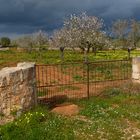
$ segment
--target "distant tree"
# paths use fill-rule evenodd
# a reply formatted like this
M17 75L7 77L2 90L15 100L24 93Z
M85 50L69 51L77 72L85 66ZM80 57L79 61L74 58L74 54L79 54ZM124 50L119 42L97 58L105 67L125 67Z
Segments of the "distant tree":
M127 20L119 20L121 19L118 20L114 22L113 23L112 28L112 32L113 36L117 37L115 38L122 40L120 39L124 39L128 31L128 25L129 25Z
M130 31L128 37L129 41L129 45L133 48L137 48L138 46L137 47L139 40L140 42L140 22L133 19L132 19L130 23Z
M29 53L31 53L34 46L35 46L35 42L33 36L31 35L25 35L23 36L22 36L14 40L14 43L17 44L18 47L25 48L27 49Z
M96 56L97 49L100 50L106 49L110 47L111 43L110 45L110 40L107 36L105 32L98 32L100 33L96 34L96 36L92 41L91 43L92 47L92 51Z
M61 56L61 60L65 59L64 58L64 51L66 47L69 47L70 43L70 38L69 33L66 29L65 27L59 30L54 32L52 40L50 40L51 46L53 46L60 49Z
M124 48L126 44L125 44L129 28L129 22L126 20L119 20L121 19L117 20L114 22L113 23L111 29L111 33L112 37L116 40L114 42L113 40L113 44L114 48L113 46L114 51L117 47L123 46Z
M6 37L2 37L0 40L0 44L4 47L9 47L9 46L11 42L10 38Z
M28 48L27 49L30 53L33 49L34 48L38 48L40 50L46 49L48 46L48 37L46 33L42 31L39 31L31 34L25 35L21 37L16 39L15 41L14 39L15 44L17 44L17 46L22 47Z
M49 40L48 37L48 35L46 34L47 33L41 30L40 30L37 32L32 34L33 37L37 48L38 46L40 50L47 49Z

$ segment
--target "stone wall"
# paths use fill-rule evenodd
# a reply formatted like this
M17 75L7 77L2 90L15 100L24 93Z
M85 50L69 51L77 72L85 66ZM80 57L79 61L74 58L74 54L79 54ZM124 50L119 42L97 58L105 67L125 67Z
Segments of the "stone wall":
M0 51L5 51L9 50L9 47L4 48L0 47Z
M17 64L17 67L11 67L3 68L0 72L0 116L1 120L0 123L6 122L13 119L14 117L12 116L19 116L22 112L27 110L34 106L36 103L36 98L35 79L35 64L33 63L21 63Z
M140 57L135 57L137 58L133 58L132 63L132 78L133 82L135 82L140 83Z

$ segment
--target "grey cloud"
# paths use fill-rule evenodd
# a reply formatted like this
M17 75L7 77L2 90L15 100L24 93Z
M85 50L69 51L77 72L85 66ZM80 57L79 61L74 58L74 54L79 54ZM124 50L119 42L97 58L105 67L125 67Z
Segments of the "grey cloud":
M129 17L139 18L138 12L139 14L140 10L140 0L87 0L0 0L0 34L4 33L7 34L21 34L28 33L41 29L45 30L50 32L57 28L61 27L64 18L68 17L69 15L74 13L78 14L86 10L88 14L98 16L105 19L106 23L108 23L117 18L131 18Z

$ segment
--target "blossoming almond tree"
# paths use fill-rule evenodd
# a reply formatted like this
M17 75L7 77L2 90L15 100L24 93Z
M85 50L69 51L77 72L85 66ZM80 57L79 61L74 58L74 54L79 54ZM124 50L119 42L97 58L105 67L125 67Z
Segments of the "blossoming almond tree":
M103 26L103 20L98 18L94 16L89 16L85 13L83 13L79 16L73 15L72 14L70 18L65 20L64 23L64 25L61 30L58 31L54 33L53 40L55 48L56 47L61 47L65 48L68 47L73 49L78 48L79 48L84 52L89 52L91 47L94 51L96 51L96 47L100 47L100 45L104 45L106 43L105 38L106 40L106 33L102 31L101 30Z
M86 49L88 53L90 49L91 48L96 46L93 45L100 42L100 40L99 33L101 36L101 29L103 26L103 20L98 18L94 16L89 16L85 13L83 13L79 16L73 15L72 14L70 19L64 21L64 26L65 26L67 30L71 32L71 37L73 37L72 40L74 41L71 43L76 45L75 47L78 47L81 48L84 52ZM76 41L76 44L75 43Z
M45 48L48 47L48 39L49 41L47 33L41 30L39 30L39 31L32 34L33 37L36 45L37 48L38 46L39 50L47 49Z
M50 46L52 46L60 49L61 54L60 58L61 56L61 60L64 60L64 49L67 47L69 47L71 39L70 36L69 32L67 31L65 27L64 26L61 30L55 31L53 37L49 42Z

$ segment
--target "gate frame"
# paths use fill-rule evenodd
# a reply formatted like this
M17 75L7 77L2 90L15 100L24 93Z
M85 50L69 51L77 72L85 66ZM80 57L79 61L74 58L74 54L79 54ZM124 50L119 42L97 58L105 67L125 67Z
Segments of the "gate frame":
M41 65L37 64L35 67L35 69L40 66L54 66L61 65L59 66L65 65L69 64L67 65L74 64L81 64L86 65L87 69L86 72L87 76L86 74L86 79L87 79L85 83L87 87L87 94L86 92L87 96L87 99L91 98L90 97L90 83L95 83L100 82L111 81L124 80L128 80L132 78L127 77L129 78L123 79L110 80L100 81L90 82L90 77L89 79L90 75L90 71L89 68L90 64L102 63L107 62L105 63L114 62L122 62L120 63L125 62L129 63L129 61L132 65L132 60L130 59L126 59L124 60L110 60L96 61L91 62L87 60L86 61L86 62L81 61L79 62L68 63L54 64L45 64ZM53 86L53 85L52 85L46 86L48 85L44 86L37 86L37 83L36 85L37 89L43 87L47 87L45 88L49 87ZM71 85L70 83L68 84L63 84L61 85L61 84L57 86L69 85ZM128 73L128 69L127 67L127 71ZM80 84L79 82L78 84ZM54 87L55 86L56 86L55 84ZM82 85L82 82L81 83Z

